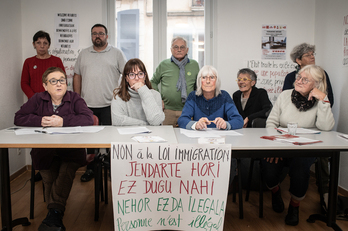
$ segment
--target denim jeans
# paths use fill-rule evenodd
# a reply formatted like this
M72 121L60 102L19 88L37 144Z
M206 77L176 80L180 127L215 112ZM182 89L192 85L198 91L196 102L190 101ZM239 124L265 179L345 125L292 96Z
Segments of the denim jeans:
M273 160L272 164L263 159L262 162L262 171L263 177L266 183L267 187L271 189L277 186L280 182L280 177L284 166L289 166L290 188L289 190L293 198L297 200L302 200L304 197L308 188L310 175L310 166L314 163L315 159L314 157L307 158L301 157L297 157L295 158L286 158L282 160L279 159L278 163L276 165Z

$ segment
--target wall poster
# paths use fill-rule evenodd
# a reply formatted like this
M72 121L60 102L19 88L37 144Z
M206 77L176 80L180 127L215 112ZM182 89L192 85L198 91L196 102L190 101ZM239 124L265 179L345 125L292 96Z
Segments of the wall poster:
M343 53L343 57L342 61L343 67L348 67L348 15L345 15L343 19L343 45L342 49Z
M262 28L261 48L262 52L261 59L281 60L285 60L286 58L286 51L287 31L286 32L287 26L283 25L265 24L261 26L263 27Z
M53 47L52 51L50 49L50 54L60 57L64 65L68 80L67 82L68 90L73 90L72 85L73 78L74 72L74 66L78 55L80 50L78 49L79 43L79 34L78 27L79 25L78 14L74 13L55 13L55 26L54 41L52 41Z

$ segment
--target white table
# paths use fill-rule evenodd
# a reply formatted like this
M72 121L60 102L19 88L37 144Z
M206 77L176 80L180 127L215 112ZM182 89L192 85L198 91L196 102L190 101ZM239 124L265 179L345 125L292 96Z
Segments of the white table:
M310 219L319 219L326 222L328 226L336 230L340 230L336 223L336 218L335 214L336 208L340 151L348 151L348 141L338 137L336 132L322 132L321 134L309 135L303 135L306 137L322 140L324 142L310 145L299 146L261 139L260 136L267 135L275 135L279 134L274 129L254 128L236 130L244 135L242 136L226 136L226 143L232 144L232 156L237 158L246 157L260 158L272 156L277 157L310 156L327 156L331 157L331 161L330 184L328 217L317 215L312 215ZM108 126L102 131L97 133L62 135L50 135L44 134L17 136L12 131L0 130L0 153L1 205L2 225L4 230L11 230L14 226L28 222L28 218L19 218L12 221L11 200L10 190L9 171L8 148L102 148L110 148L111 142L133 142L130 138L134 135L120 135L116 127ZM151 135L158 135L165 139L170 143L197 143L197 139L193 139L180 134L179 129L174 129L174 132L171 126L165 126L155 127L147 126L152 131Z
M67 134L56 134L52 135L39 133L34 135L15 135L14 131L10 131L6 129L0 131L0 164L1 172L0 170L1 190L1 210L2 230L11 231L14 226L19 225L30 225L28 218L19 218L12 221L11 196L10 191L9 168L9 163L8 148L110 148L112 142L135 142L130 138L135 135L120 135L117 130L117 127L113 126L106 126L103 130L97 133ZM178 143L172 126L145 126L153 132L145 135L154 135L162 137L170 143Z
M322 132L319 134L315 134L299 135L301 136L323 141L322 143L319 143L301 146L264 139L259 138L263 136L280 135L275 129L269 128L243 128L245 129L234 130L244 135L242 136L225 136L225 142L232 145L232 156L236 158L250 158L279 157L331 157L330 179L328 209L328 215L325 216L318 214L311 215L309 219L312 222L319 220L326 222L328 226L333 228L335 230L341 230L336 223L337 192L338 184L339 167L340 151L348 151L348 141L337 136L339 133L333 131L327 132ZM181 134L179 129L174 129L177 136L178 143L197 143L197 139L189 138L182 134ZM243 211L242 206L242 197L239 195L239 200L240 210ZM239 174L239 188L241 191L241 177ZM241 219L243 215L241 211Z

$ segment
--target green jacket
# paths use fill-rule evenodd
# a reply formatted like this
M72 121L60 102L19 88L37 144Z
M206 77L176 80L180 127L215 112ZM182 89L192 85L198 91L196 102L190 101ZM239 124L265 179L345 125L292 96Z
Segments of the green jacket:
M179 67L175 63L170 60L172 59L166 59L161 62L156 69L151 80L152 87L159 92L159 84L161 87L161 95L163 102L164 100L165 109L168 109L176 111L182 111L184 104L181 100L181 92L176 90L176 85L179 78ZM194 90L197 76L199 71L199 67L198 62L190 58L185 67L185 74L187 89L187 95Z

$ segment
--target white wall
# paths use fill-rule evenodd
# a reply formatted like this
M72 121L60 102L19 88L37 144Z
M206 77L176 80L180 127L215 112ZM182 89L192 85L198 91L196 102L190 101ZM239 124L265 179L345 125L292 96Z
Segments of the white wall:
M343 17L348 15L348 4L347 0L333 0L329 1L323 0L317 0L315 10L316 10L315 31L315 43L317 50L317 60L324 68L330 77L334 93L335 101L333 108L333 112L335 117L337 132L348 133L348 106L347 102L348 96L348 67L342 67L343 29ZM348 153L343 153L341 156L339 185L348 190L348 179L344 177L348 175Z
M0 57L0 82L1 80L0 89L0 130L12 126L13 126L14 114L23 103L23 96L20 87L20 81L22 61L21 50L22 46L21 39L22 30L21 25L21 0L2 0L0 3L0 20L1 36L0 49L2 54ZM17 150L10 149L10 172L11 174L17 171L25 165L25 154L17 155Z
M261 30L263 24L283 24L287 25L287 58L291 63L289 54L293 47L298 44L303 42L314 43L315 0L264 0L260 1L256 0L249 1L235 0L217 0L216 26L217 33L215 36L217 47L215 48L217 51L216 67L222 80L223 89L232 94L238 89L236 81L235 81L238 70L245 67L245 61L253 59L261 60Z
M31 1L23 0L22 3L22 39L23 53L22 51L23 62L28 57L36 55L36 51L33 49L32 40L33 35L39 30L44 30L50 34L52 42L54 41L55 13L77 13L79 22L79 47L82 49L92 45L91 38L91 27L97 23L102 23L106 24L105 19L105 15L103 11L104 0L29 0ZM53 48L53 43L49 49Z

